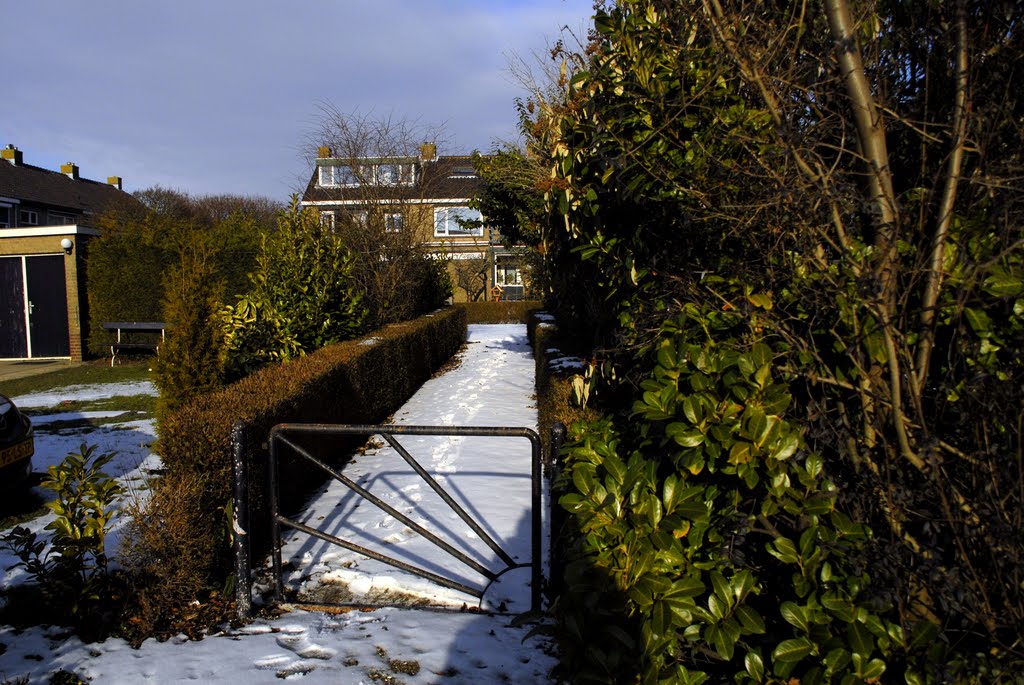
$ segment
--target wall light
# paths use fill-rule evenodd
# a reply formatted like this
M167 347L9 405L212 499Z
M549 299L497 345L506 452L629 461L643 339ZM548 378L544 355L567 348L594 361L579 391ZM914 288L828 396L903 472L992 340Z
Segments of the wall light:
M68 238L65 238L61 240L60 244L64 251L66 255L72 254L74 244L72 240Z

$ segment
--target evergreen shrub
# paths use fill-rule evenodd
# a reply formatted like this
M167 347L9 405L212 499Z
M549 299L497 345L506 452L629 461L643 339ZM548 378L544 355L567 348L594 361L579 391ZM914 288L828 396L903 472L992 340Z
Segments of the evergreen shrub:
M198 397L168 415L161 424L157 448L167 471L144 513L157 521L167 501L186 485L195 498L189 507L174 506L175 517L187 517L187 525L174 521L184 548L175 553L167 540L157 540L149 547L177 559L173 572L163 578L160 564L136 554L134 568L149 577L138 579L149 586L149 624L160 624L158 613L171 614L175 606L153 607L164 599L175 605L227 580L231 570L231 547L228 522L233 485L232 427L237 423L243 424L249 468L249 501L254 554L262 551L261 540L269 531L265 470L267 454L264 442L272 426L282 422L375 423L383 421L463 345L466 335L465 311L453 307L407 322L390 325L363 338L331 345L283 364L271 365L222 389ZM293 464L281 464L282 476L291 481L307 481L309 476ZM159 536L164 526L150 523L142 533ZM145 543L135 548L145 550Z
M220 300L223 288L213 257L215 251L207 234L197 232L188 236L180 247L177 261L164 276L164 302L162 320L170 326L166 338L154 363L155 377L160 393L157 402L157 418L161 418L196 395L211 391L221 385L221 356L222 338L220 327Z
M480 323L487 324L512 323L528 323L531 314L541 308L540 301L525 300L523 301L499 302L476 302L460 303L456 305L466 311L468 324Z

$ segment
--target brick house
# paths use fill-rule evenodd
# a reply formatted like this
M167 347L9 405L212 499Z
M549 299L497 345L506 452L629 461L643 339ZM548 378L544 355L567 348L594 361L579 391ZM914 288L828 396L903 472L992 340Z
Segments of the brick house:
M111 203L131 196L123 191L121 177L111 177L104 183L80 177L78 167L71 163L64 164L59 172L25 164L21 150L9 145L0 151L0 359L68 358L81 361L87 306L84 265L90 238L99 234L94 225L96 217Z
M369 221L381 222L387 232L412 231L415 240L434 253L446 255L456 288L455 301L489 299L499 290L501 299L516 300L525 298L526 290L518 256L502 245L501 236L483 222L479 212L470 208L468 204L480 188L481 180L476 173L470 156L438 156L434 144L424 144L417 155L403 156L346 158L332 156L330 147L320 147L315 168L304 192L301 205L319 210L322 222L333 227L342 221L365 225ZM466 225L465 221L479 223Z

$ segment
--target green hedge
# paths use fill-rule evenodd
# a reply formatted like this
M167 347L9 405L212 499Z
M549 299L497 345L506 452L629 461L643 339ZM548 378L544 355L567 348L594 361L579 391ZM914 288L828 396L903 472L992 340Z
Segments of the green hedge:
M478 302L460 303L455 306L464 310L467 316L467 322L471 324L481 323L486 324L515 323L528 323L531 314L540 309L542 304L538 301L525 300L523 301L497 302Z
M190 527L200 533L223 529L227 520L225 506L231 501L233 476L232 426L241 421L250 469L249 479L251 522L255 551L260 551L269 520L266 504L266 438L272 426L284 422L355 423L380 423L405 402L433 372L459 350L466 337L466 314L462 309L451 307L408 322L390 325L361 339L338 343L287 363L270 366L219 391L200 397L169 415L161 428L157 449L167 470L165 480L203 484L194 505L188 513ZM218 583L228 575L231 558L229 540L225 534L215 548L193 553L196 575ZM282 464L281 471L293 482L308 481L308 473L295 473L289 464Z

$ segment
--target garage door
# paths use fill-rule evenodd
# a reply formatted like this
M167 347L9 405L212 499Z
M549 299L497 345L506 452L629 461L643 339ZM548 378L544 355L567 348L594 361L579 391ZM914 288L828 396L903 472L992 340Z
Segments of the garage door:
M70 355L70 350L64 256L59 255L0 257L0 358L23 358L66 357Z

